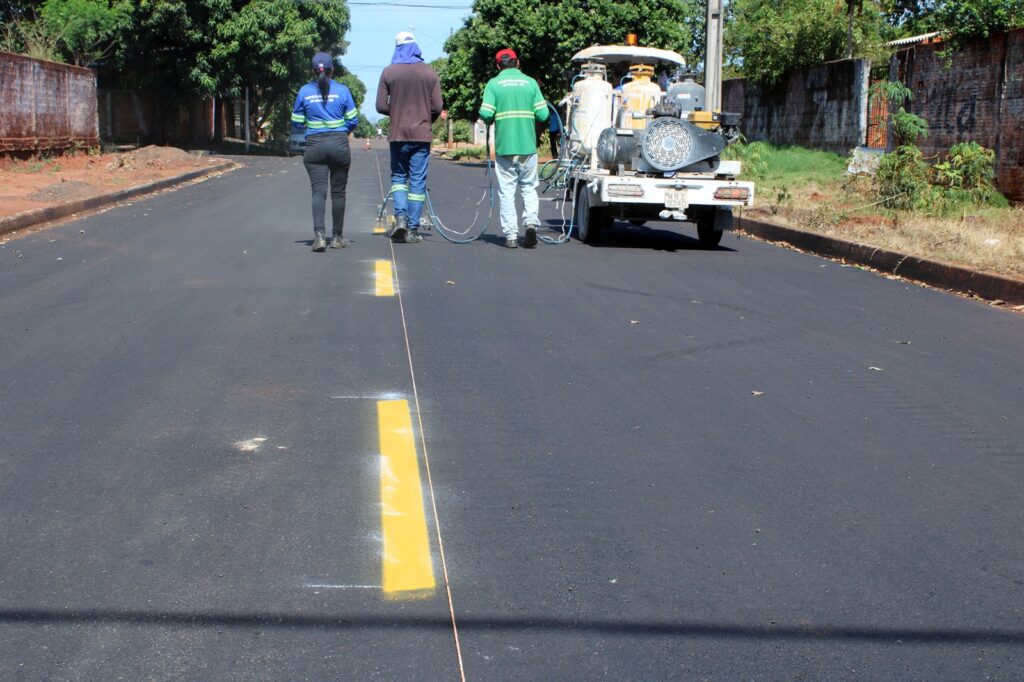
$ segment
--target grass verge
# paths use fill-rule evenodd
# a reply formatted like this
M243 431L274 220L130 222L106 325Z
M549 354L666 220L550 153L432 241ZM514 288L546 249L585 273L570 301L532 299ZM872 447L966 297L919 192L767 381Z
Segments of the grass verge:
M1024 208L961 205L955 214L931 214L920 212L886 210L880 204L871 178L847 174L847 159L831 152L754 143L730 148L730 155L744 162L744 179L757 183L755 208L744 212L748 217L769 219L794 227L926 258L938 260L1001 274L1024 276Z

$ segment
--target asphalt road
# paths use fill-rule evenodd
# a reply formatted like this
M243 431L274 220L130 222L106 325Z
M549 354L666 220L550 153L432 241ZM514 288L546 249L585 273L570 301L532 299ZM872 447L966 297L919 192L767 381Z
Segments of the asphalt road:
M692 226L650 223L642 230L619 225L600 243L504 250L495 226L480 242L456 247L431 234L421 245L395 245L372 233L387 152L357 148L350 183L346 250L312 254L306 176L298 159L250 158L234 173L7 242L0 254L0 680L397 679L1019 680L1024 676L1024 318L1001 310L729 234L716 251L699 250ZM451 226L466 227L482 209L483 169L435 160L430 173L435 208ZM556 206L545 201L542 216L557 226Z

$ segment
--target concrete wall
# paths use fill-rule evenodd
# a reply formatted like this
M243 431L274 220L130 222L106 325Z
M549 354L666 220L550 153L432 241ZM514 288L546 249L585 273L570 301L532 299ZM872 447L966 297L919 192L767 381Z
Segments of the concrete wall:
M861 59L836 61L801 69L791 73L774 88L766 89L742 79L728 79L723 84L723 111L742 113L741 131L749 139L828 150L843 154L864 143L867 126L867 97L871 62Z
M908 108L927 120L929 135L917 142L927 156L941 155L957 142L974 141L996 152L997 187L1013 201L1024 201L1024 30L1017 30L967 45L961 52L955 53L949 63L937 54L946 46L942 43L916 46L896 53L890 75L898 78L912 90L914 97Z
M68 149L77 145L86 146L98 146L96 83L94 74L89 69L33 59L0 51L0 151L39 151Z

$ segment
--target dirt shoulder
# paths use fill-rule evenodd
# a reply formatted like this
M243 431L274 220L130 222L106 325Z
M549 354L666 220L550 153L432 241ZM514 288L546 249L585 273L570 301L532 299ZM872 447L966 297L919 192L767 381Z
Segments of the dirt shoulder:
M101 154L81 153L45 159L22 160L6 158L0 159L0 218L127 189L201 170L223 163L223 159L207 156L197 156L173 147L148 146L131 152Z
M764 220L827 236L871 245L881 248L988 272L1015 277L1024 277L1024 209L1004 209L1000 211L980 211L973 215L943 218L902 214L886 215L858 210L855 202L841 195L811 192L809 196L799 198L787 205L768 203L743 212L744 217Z

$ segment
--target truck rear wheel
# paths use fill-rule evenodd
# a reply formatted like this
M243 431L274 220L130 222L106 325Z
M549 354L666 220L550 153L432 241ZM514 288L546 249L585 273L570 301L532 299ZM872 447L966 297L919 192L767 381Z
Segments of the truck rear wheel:
M577 188L575 219L575 226L576 236L585 243L594 243L601 232L611 226L612 220L607 207L591 207L590 191L585 184L581 183Z
M701 210L696 217L696 222L699 242L702 248L713 248L718 246L723 236L723 232L715 229L715 208Z

